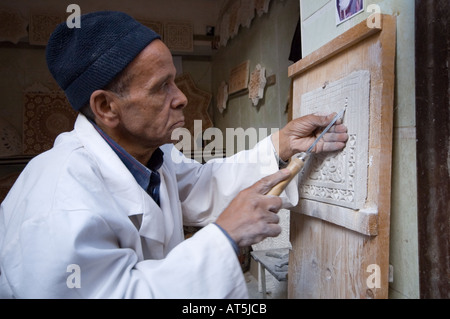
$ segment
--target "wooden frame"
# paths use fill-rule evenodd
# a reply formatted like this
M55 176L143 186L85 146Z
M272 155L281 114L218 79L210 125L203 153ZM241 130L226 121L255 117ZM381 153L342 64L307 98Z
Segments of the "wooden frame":
M288 289L290 298L386 298L388 294L389 259L390 189L392 147L395 56L396 40L395 35L396 25L394 17L382 15L382 24L375 28L369 28L365 20L290 67L289 74L293 82L293 108L300 108L301 95L328 82L335 81L355 71L370 70L370 102L369 157L367 192L367 208L353 211L331 206L308 211L307 201L302 200L291 215L291 241L293 248L290 258L289 282ZM371 267L376 267L379 280L374 286L368 284ZM291 119L293 113L292 108L289 112Z

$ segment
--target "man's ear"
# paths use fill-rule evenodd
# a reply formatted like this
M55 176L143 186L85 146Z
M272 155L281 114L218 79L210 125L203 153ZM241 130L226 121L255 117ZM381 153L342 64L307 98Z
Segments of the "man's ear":
M96 90L91 94L90 101L90 105L92 110L95 115L97 121L99 121L98 125L107 127L112 128L116 127L119 123L119 115L117 111L117 101L114 96L112 92L107 91L103 90Z

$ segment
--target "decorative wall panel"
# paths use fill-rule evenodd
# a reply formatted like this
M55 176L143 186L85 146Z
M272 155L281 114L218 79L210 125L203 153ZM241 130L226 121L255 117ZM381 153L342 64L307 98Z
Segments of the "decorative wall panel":
M240 6L240 2L236 2L231 6L230 10L230 14L229 29L229 34L231 38L233 38L238 34L240 23L239 14Z
M169 49L173 51L184 52L194 52L193 39L193 27L191 23L173 22L166 22L164 29L164 40Z
M250 27L251 23L251 22L255 16L255 6L253 1L241 1L240 4L241 6L239 10L239 19L241 26L248 28Z
M39 154L51 148L55 139L61 132L72 131L77 114L71 107L63 93L39 93L27 92L25 96L23 132L23 153L29 155Z
M268 12L269 8L270 0L254 0L255 4L255 8L258 15L258 16L262 16L263 14Z
M314 155L309 163L309 170L301 184L300 193L302 198L304 198L355 209L363 209L367 194L368 141L369 133L370 72L362 69L331 83L326 83L321 87L302 95L301 100L302 108L294 113L294 118L311 113L319 113L328 114L334 112L339 112L347 103L347 108L343 120L348 129L349 139L344 150L331 154L323 153Z
M247 60L236 66L232 69L230 73L229 84L229 92L230 96L231 94L239 92L248 88L249 74L249 66L250 62L251 61Z
M202 130L206 130L207 128L212 127L212 121L208 113L208 108L211 102L212 94L208 92L201 90L197 88L191 77L188 73L186 73L178 77L177 77L175 81L180 90L185 94L188 100L188 104L184 110L185 122L185 128L187 128L195 139L194 132L194 120L202 120Z
M269 11L270 0L228 0L224 5L218 22L220 37L220 46L226 46L229 39L234 37L238 34L240 26L249 28L253 19L255 18L255 12L260 17Z
M259 100L263 99L264 95L264 91L267 81L265 75L265 68L258 64L255 69L251 74L250 76L249 89L249 99L251 99L253 106L257 106L259 102Z

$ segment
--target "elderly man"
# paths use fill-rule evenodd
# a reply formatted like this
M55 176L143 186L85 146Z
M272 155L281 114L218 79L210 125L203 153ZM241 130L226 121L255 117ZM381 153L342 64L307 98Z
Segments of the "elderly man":
M2 204L0 214L0 298L241 298L247 296L246 286L236 254L239 247L251 245L269 236L277 236L281 231L276 213L284 204L297 204L295 183L287 187L288 198L264 195L275 185L288 177L288 172L279 169L279 162L307 148L315 138L314 132L330 123L332 117L310 115L292 122L277 133L261 141L254 149L237 154L230 160L214 160L204 165L188 160L176 164L171 157L174 147L171 143L172 131L184 125L183 109L188 101L174 83L176 73L170 52L157 34L125 14L117 12L98 12L81 16L81 28L70 29L64 24L59 25L51 37L47 47L47 62L50 70L75 110L80 110L73 132L60 134L52 149L38 156L29 163ZM345 125L336 125L316 147L315 152L339 150L344 147L347 137ZM205 226L190 239L184 240L183 224Z

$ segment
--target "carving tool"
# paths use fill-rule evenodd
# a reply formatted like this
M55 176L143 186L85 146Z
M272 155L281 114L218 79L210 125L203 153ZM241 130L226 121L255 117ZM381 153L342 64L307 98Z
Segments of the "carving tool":
M279 183L272 188L266 195L272 195L279 196L283 191L292 179L302 170L306 162L309 158L315 146L324 135L324 134L328 132L331 127L335 124L337 120L343 116L346 110L347 106L347 99L346 104L344 108L337 114L329 124L323 131L316 139L306 152L299 153L293 156L290 161L286 168L290 170L290 177L286 180Z

